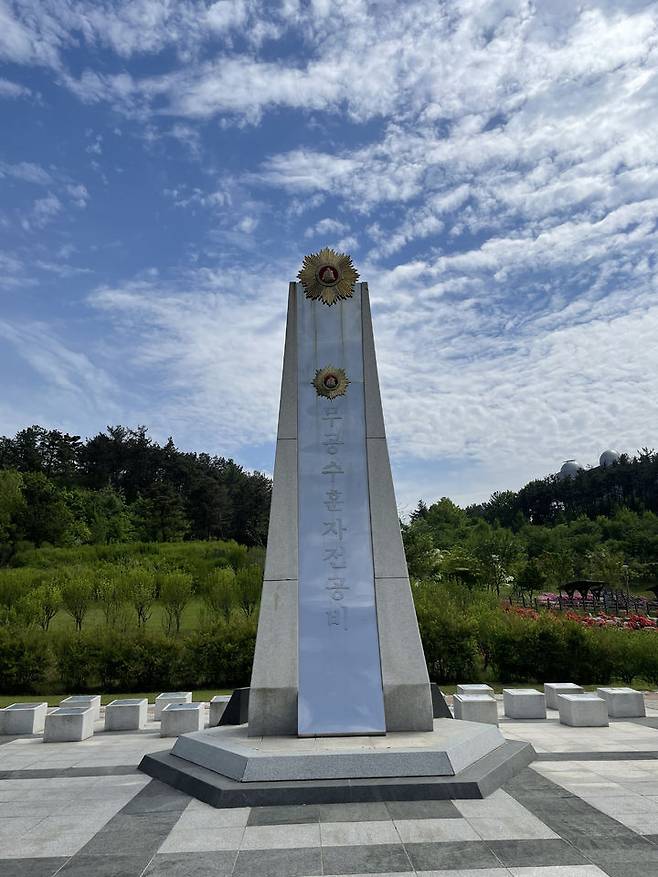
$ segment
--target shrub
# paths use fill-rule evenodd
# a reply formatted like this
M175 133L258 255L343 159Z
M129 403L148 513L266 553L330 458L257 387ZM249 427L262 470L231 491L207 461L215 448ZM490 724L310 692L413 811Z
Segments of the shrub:
M478 671L477 662L478 654L476 634L477 627L473 619L459 611L454 601L450 599L448 590L434 585L417 585L414 592L418 621L430 678L434 682L447 683L476 678Z
M202 593L203 599L209 611L215 618L228 620L231 611L237 604L239 596L236 585L236 577L232 568L221 568L214 570L207 576Z
M46 637L39 631L22 631L9 628L0 628L0 692L13 694L21 692L34 693L37 686L46 681L52 662L52 654Z
M65 691L80 692L87 690L98 682L100 650L98 636L94 631L74 634L68 633L57 636L54 644L57 674L62 687Z
M241 687L249 684L255 646L257 621L253 616L246 617L238 613L232 616L230 623L223 622L211 628L195 633L186 640L185 667L190 677L190 685L202 687Z

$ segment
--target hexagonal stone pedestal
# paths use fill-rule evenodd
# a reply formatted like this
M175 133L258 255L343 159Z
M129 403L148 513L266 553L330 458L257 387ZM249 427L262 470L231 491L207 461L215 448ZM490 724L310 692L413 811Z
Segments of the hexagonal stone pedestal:
M507 741L494 725L436 718L433 732L390 732L384 736L299 738L294 736L268 737L248 737L247 726L223 726L180 736L171 750L146 755L139 766L141 770L214 806L223 807L385 800L426 800L452 798L478 798L487 795L534 759L532 745L518 741Z

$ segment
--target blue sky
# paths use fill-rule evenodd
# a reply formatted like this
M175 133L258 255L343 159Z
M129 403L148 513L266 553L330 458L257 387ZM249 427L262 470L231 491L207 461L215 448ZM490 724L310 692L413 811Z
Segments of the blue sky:
M385 413L401 511L446 494L464 504L557 470L566 457L593 464L606 446L629 452L656 445L658 352L658 6L638 0L550 0L423 0L400 2L257 0L93 0L0 0L0 433L39 423L90 436L110 423L146 424L158 440L171 434L179 447L233 456L245 466L272 471L287 289L305 254L327 244L348 251L371 291Z

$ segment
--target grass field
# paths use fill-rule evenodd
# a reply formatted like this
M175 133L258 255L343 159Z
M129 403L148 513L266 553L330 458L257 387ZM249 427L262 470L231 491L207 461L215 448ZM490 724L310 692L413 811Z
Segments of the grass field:
M30 703L46 701L49 706L58 706L63 699L71 694L77 694L78 692L41 695L0 695L0 709L12 703L19 702ZM127 698L147 698L149 703L153 703L161 691L153 692L131 692L115 693L107 695L101 693L101 703L104 705L116 699ZM214 689L212 690L200 690L192 691L193 701L210 701L213 696L230 694L231 690L223 689Z
M204 608L203 600L195 596L185 608L182 616L181 627L181 633L190 632L198 628ZM155 631L162 631L166 629L166 616L162 605L156 601L153 605L151 616L145 625L147 629ZM51 620L49 630L54 632L75 630L75 624L72 617L65 610L59 610L55 617ZM84 619L83 629L105 625L105 617L100 604L93 604ZM137 627L137 617L135 611L129 607L123 607L117 625L119 629L133 629Z

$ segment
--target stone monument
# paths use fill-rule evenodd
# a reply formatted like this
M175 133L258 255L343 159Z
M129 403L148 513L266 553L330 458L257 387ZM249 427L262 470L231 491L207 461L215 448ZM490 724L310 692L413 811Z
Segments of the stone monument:
M233 695L248 698L248 724L213 727L180 736L170 752L148 754L140 769L213 805L220 807L484 796L529 762L534 754L528 743L506 742L496 725L433 717L432 695L409 583L386 444L367 284L359 281L350 257L326 248L306 258L297 281L290 284L275 465L266 562L251 686Z
M249 705L249 734L253 736L291 734L322 736L432 730L433 719L430 686L409 583L390 468L380 394L367 283L359 283L350 258L326 249L306 258L297 283L290 284L277 445L265 575Z

